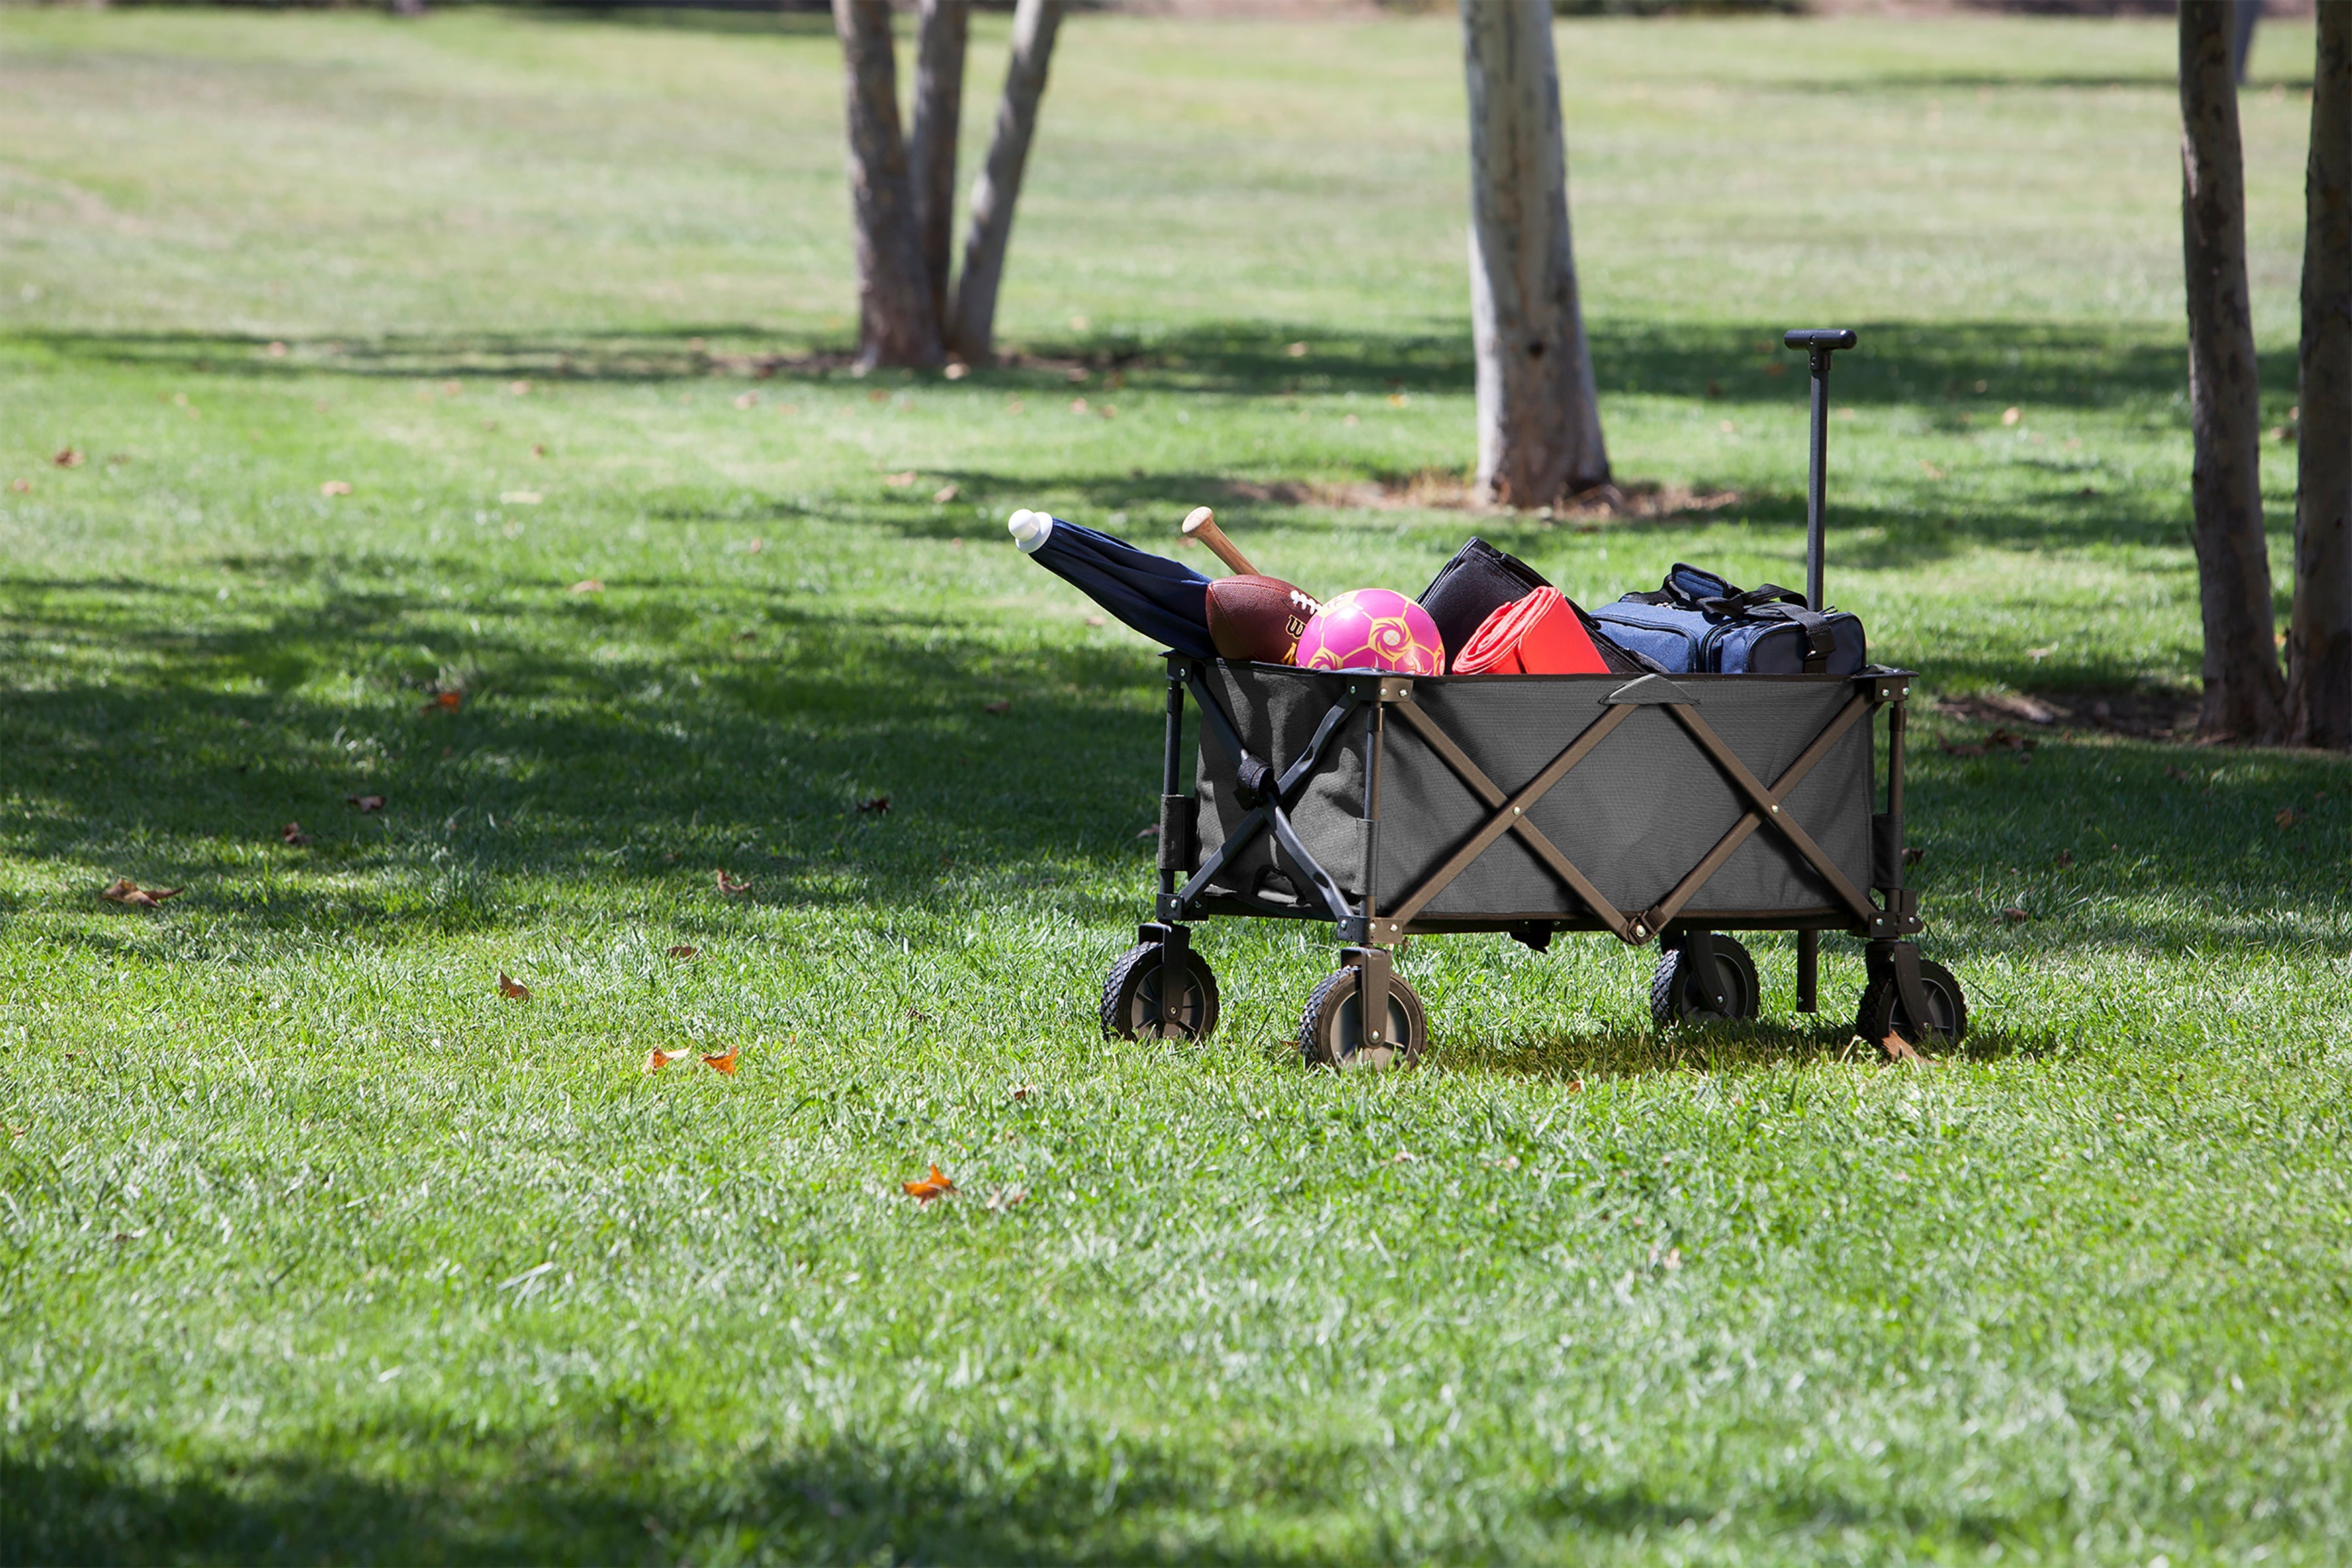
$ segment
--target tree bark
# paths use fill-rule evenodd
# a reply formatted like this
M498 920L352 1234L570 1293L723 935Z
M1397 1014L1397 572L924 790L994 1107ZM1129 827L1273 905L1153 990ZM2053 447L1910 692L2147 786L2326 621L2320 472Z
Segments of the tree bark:
M2184 245L2193 462L2191 486L2204 641L2200 731L2204 739L2273 743L2284 738L2284 683L2278 660L2259 477L2259 388L2247 279L2243 179L2231 35L2231 9L2223 0L2184 0L2179 11L2179 86L2183 119Z
M1461 0L1470 119L1471 197L1470 267L1479 447L1478 489L1489 503L1531 509L1609 482L1611 477L1572 258L1565 175L1565 151L1550 5L1543 0Z
M2288 738L2296 744L2352 750L2352 2L2335 0L2317 7L2317 44L2306 188L2306 237L2302 284L2297 499L2293 605L2288 639Z
M1013 32L1011 58L985 164L972 186L970 221L949 334L951 344L968 362L984 363L992 356L993 321L1015 206L1063 8L1062 0L1018 0Z
M935 317L946 323L961 96L971 0L921 0L909 162L919 244L929 283Z
M845 49L848 132L848 172L852 198L860 298L860 365L936 365L942 357L938 317L919 251L907 157L898 111L894 45L887 0L833 0L836 30Z

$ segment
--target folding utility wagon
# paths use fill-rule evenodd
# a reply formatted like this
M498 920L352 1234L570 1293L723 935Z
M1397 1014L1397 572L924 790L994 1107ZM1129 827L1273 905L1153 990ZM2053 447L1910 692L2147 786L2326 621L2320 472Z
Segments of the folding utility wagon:
M1957 1042L1966 1028L1966 998L1950 973L1918 955L1917 895L1903 886L1903 785L1908 671L1870 666L1858 674L1412 677L1169 657L1156 915L1106 977L1100 1019L1108 1037L1208 1037L1218 1021L1218 983L1192 941L1191 922L1211 914L1330 921L1345 961L1307 999L1299 1040L1307 1060L1343 1068L1412 1059L1427 1043L1422 1002L1391 965L1391 950L1407 936L1500 930L1541 951L1558 931L1604 931L1630 945L1661 943L1651 998L1656 1022L1755 1017L1761 994L1753 957L1724 931L1797 931L1799 1010L1816 1011L1818 933L1843 931L1864 939L1868 975L1854 1029L1865 1038ZM1790 346L1812 349L1815 393L1808 599L1821 607L1822 465L1829 350L1851 345L1852 334L1790 334ZM1181 793L1187 698L1201 714L1193 794ZM1873 727L1884 718L1889 769L1878 810Z

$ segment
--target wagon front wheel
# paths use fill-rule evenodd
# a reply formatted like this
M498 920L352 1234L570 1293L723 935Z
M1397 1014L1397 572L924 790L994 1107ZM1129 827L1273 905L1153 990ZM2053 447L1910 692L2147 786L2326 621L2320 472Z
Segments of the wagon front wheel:
M1716 963L1726 992L1724 1007L1718 1007L1714 998L1704 994L1685 948L1670 948L1660 954L1650 990L1654 1025L1662 1030L1682 1023L1716 1023L1753 1020L1760 1014L1760 989L1755 960L1743 944L1730 938L1714 933L1711 938Z
M1150 942L1131 948L1111 966L1105 982L1100 1005L1100 1022L1105 1039L1128 1040L1175 1037L1204 1042L1213 1032L1218 1020L1220 999L1216 979L1211 967L1196 950L1186 949L1181 966L1184 983L1172 1008L1162 1000L1163 944Z
M1921 958L1918 963L1921 985L1929 1016L1925 1029L1908 1016L1900 997L1896 978L1891 971L1879 974L1866 984L1858 1011L1854 1033L1869 1041L1878 1042L1897 1032L1914 1047L1933 1049L1958 1046L1968 1027L1966 998L1958 979L1944 966Z
M1301 1018L1300 1048L1307 1064L1345 1071L1407 1065L1418 1059L1426 1044L1426 1021L1423 1003L1410 984L1391 973L1389 984L1388 1025L1377 1045L1366 1042L1358 969L1349 965L1326 977L1311 994Z

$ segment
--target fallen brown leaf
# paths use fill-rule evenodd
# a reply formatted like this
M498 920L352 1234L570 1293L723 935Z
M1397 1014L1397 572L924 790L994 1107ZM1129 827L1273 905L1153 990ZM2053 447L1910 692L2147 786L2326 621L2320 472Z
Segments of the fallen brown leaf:
M1068 405L1068 411L1075 415L1084 415L1089 411L1087 402L1084 397L1073 398Z
M70 468L83 466L87 459L84 452L78 448L69 447L57 451L52 459L54 465L63 468Z
M919 1205L925 1205L943 1195L959 1190L954 1183L933 1162L926 1177L902 1183L902 1186L907 1194L915 1198Z
M698 948L687 944L679 944L667 947L667 956L682 961L694 959L698 953Z
M2059 868L2065 868L2073 867L2074 863L2074 858L2070 850L2063 850L2057 855L2055 862Z
M346 496L352 493L352 487L350 482L340 479L331 479L321 482L319 488L322 497Z
M1897 1032L1891 1031L1878 1045L1888 1059L1924 1065L1924 1060L1916 1050Z
M757 392L746 392L737 395L733 400L734 406L740 410L749 410L758 405L760 399Z
M952 362L946 365L942 374L948 381L958 381L963 379L969 373L969 366L961 362Z
M605 590L605 584L600 580L592 578L579 581L571 585L568 592L576 595L601 593Z
M764 548L764 540L761 538L754 538L746 544L746 552L755 554L760 553Z
M891 807L891 798L887 795L860 799L856 804L856 809L860 814L887 815Z
M1400 1149L1392 1157L1390 1163L1399 1164L1419 1163L1419 1156L1407 1150Z
M984 1206L994 1212L1005 1212L1024 1203L1028 1195L1025 1187L1017 1185L997 1189L991 1194Z
M268 357L276 358L286 358L290 352L288 344L281 341L272 341L267 346L265 352Z
M914 470L908 470L886 476L884 481L887 486L893 488L905 488L915 484L918 475Z
M457 710L462 704L464 693L453 690L433 692L421 710L426 712Z
M346 796L346 805L354 807L363 815L378 813L385 808L386 797L380 795L355 795Z
M10 489L16 493L29 493L33 488L30 481L22 478L11 479Z
M299 822L289 822L282 826L280 832L281 841L289 845L299 847L310 845L313 841L312 837L302 828Z
M642 1070L648 1074L656 1072L671 1063L685 1058L693 1053L688 1048L673 1051L665 1051L656 1047L650 1052Z
M2021 423L2023 416L2021 407L2012 405L2004 409L2000 416L2000 422L2005 426L2015 426Z
M740 896L751 891L751 884L732 878L727 870L720 868L716 873L716 885L719 891L725 896Z
M1926 477L1931 479L1940 480L1948 477L1948 470L1924 459L1919 462L1920 469Z
M531 383L527 380L516 380L509 383L506 389L509 395L518 396L528 395L532 389Z
M2013 925L2022 923L2032 919L2030 912L2021 907L2012 906L2004 909L2001 912L2001 918L2004 923Z
M983 704L983 710L989 713L1000 715L1009 713L1013 705L1010 700L999 699Z
M1025 1100L1037 1092L1036 1087L1029 1084L1020 1084L1013 1087L1008 1092L1008 1098L1015 1101Z
M100 891L100 898L135 908L152 909L184 891L184 888L161 889L142 889L127 879L119 879Z
M531 995L530 989L501 971L499 976L499 991L502 996L511 999L520 1000L529 999Z
M1923 848L1916 847L1906 847L1902 852L1902 861L1905 867L1916 866L1922 862L1926 852Z
M1987 749L1984 744L1973 742L1953 743L1940 740L1937 744L1941 750L1951 755L1966 758L1980 757L1986 754Z
M707 1066L723 1074L733 1075L738 1069L739 1047L730 1046L725 1053L719 1055L704 1055L701 1059Z
M953 501L959 498L961 492L958 484L950 482L944 485L935 491L932 497L933 503L943 505Z
M1309 352L1309 345L1304 342L1296 342L1286 344L1284 352L1288 357L1297 358L1306 357Z

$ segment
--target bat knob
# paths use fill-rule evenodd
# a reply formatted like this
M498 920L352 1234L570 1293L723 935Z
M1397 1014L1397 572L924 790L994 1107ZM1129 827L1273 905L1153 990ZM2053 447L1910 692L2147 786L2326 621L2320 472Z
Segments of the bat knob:
M1206 506L1199 506L1188 514L1181 525L1180 531L1188 538L1195 536L1203 526L1213 526L1214 521L1213 510Z

